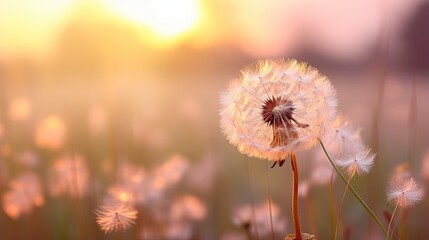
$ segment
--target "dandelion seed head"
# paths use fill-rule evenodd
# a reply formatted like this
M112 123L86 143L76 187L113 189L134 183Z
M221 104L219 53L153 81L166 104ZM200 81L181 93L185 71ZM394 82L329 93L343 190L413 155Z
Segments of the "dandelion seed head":
M387 201L401 208L409 208L414 206L417 202L421 201L424 195L424 191L417 183L412 177L408 178L405 178L399 175L393 177L390 182L387 191Z
M120 230L124 231L128 228L133 224L134 224L137 217L137 211L130 205L126 203L110 200L106 202L96 210L97 219L96 221L99 225L102 230L107 233L114 231Z
M356 174L361 175L369 172L374 163L375 154L371 153L371 149L367 148L362 148L362 149L356 152L351 152L346 155L342 158L337 161L338 166L346 170L347 175L351 178Z
M229 142L237 147L239 151L250 156L277 161L284 159L292 152L301 151L311 148L317 143L317 139L323 136L326 132L327 127L333 119L337 102L334 89L327 78L319 73L316 69L295 60L266 60L257 62L241 71L241 76L230 84L228 88L221 96L221 127Z

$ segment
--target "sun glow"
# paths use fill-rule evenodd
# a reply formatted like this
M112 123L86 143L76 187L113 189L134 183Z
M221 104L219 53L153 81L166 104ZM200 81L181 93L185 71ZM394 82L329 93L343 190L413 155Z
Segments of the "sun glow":
M171 38L176 37L190 30L196 23L199 17L199 8L197 0L130 0L126 1L120 0L109 0L105 2L112 10L128 20L148 28L150 30L160 38Z

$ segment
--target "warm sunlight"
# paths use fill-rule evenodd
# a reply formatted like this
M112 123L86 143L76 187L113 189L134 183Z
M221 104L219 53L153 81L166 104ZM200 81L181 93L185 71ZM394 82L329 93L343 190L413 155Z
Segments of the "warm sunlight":
M159 0L155 1L147 0L130 0L126 1L116 0L105 1L109 8L118 13L123 17L129 20L148 28L161 38L172 38L184 33L192 28L197 22L199 15L199 9L197 0Z

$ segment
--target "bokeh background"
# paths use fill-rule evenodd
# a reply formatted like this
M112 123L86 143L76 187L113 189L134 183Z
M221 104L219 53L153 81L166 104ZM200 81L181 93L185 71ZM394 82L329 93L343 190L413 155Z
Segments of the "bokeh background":
M177 235L187 239L245 239L244 230L234 224L235 208L245 204L257 205L270 199L281 217L276 238L280 239L293 230L290 215L291 173L289 165L270 169L271 163L241 155L236 149L228 144L219 127L219 93L239 74L242 67L261 58L293 58L310 63L330 78L339 93L339 110L361 128L365 142L377 155L375 167L370 174L353 180L355 186L380 217L392 212L392 207L385 203L385 190L390 175L397 171L409 171L427 190L429 178L428 76L429 66L429 1L407 1L271 0L267 1L239 0L104 0L61 0L55 1L21 0L14 1L0 0L0 192L2 199L0 214L0 239L151 239L149 232L160 225L154 216L159 212L168 212L175 199L185 196L193 196L188 210L199 213L194 218L176 227ZM155 172L177 157L186 163L178 169L173 165L167 175L178 174L160 196L161 205L149 202L138 208L139 216L137 223L124 233L103 233L97 225L95 211L122 169L141 169L145 172ZM310 184L307 195L300 205L303 228L307 233L313 231L321 239L330 239L327 184ZM344 232L350 232L350 239L384 238L355 199L347 195L342 218ZM56 189L52 185L60 180L51 177L58 160L67 157L80 158L86 167L80 193ZM407 213L406 239L429 239L425 222L429 212L428 199ZM314 152L298 154L301 182L309 182L317 167L312 162ZM38 193L34 201L23 207L15 202L24 201L28 195L16 196L11 202L7 196L12 190L33 186L36 182ZM336 180L334 198L337 205L345 186Z

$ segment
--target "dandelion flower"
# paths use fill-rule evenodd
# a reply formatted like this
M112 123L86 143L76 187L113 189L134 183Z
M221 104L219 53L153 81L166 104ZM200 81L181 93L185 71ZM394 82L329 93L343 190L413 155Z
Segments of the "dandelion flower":
M137 212L132 206L124 202L110 201L105 202L100 208L96 210L97 220L96 220L102 230L107 233L118 230L122 230L124 231L134 223L137 216Z
M395 176L397 177L393 177L388 187L387 194L387 201L401 208L408 208L413 206L422 199L424 194L424 190L418 186L417 182L411 177L410 178L406 178Z
M313 68L304 63L293 60L264 60L256 63L242 70L241 75L237 80L232 82L228 89L221 96L221 127L229 142L238 147L239 151L250 156L277 161L281 161L288 157L290 153L309 149L317 143L317 139L324 135L327 127L333 119L335 114L335 107L337 103L334 89L328 79Z
M350 178L352 178L356 173L359 175L366 173L368 173L373 165L375 156L376 155L370 152L372 151L368 148L364 148L359 151L355 153L350 154L344 158L338 160L337 162L338 166L346 170L346 171Z

